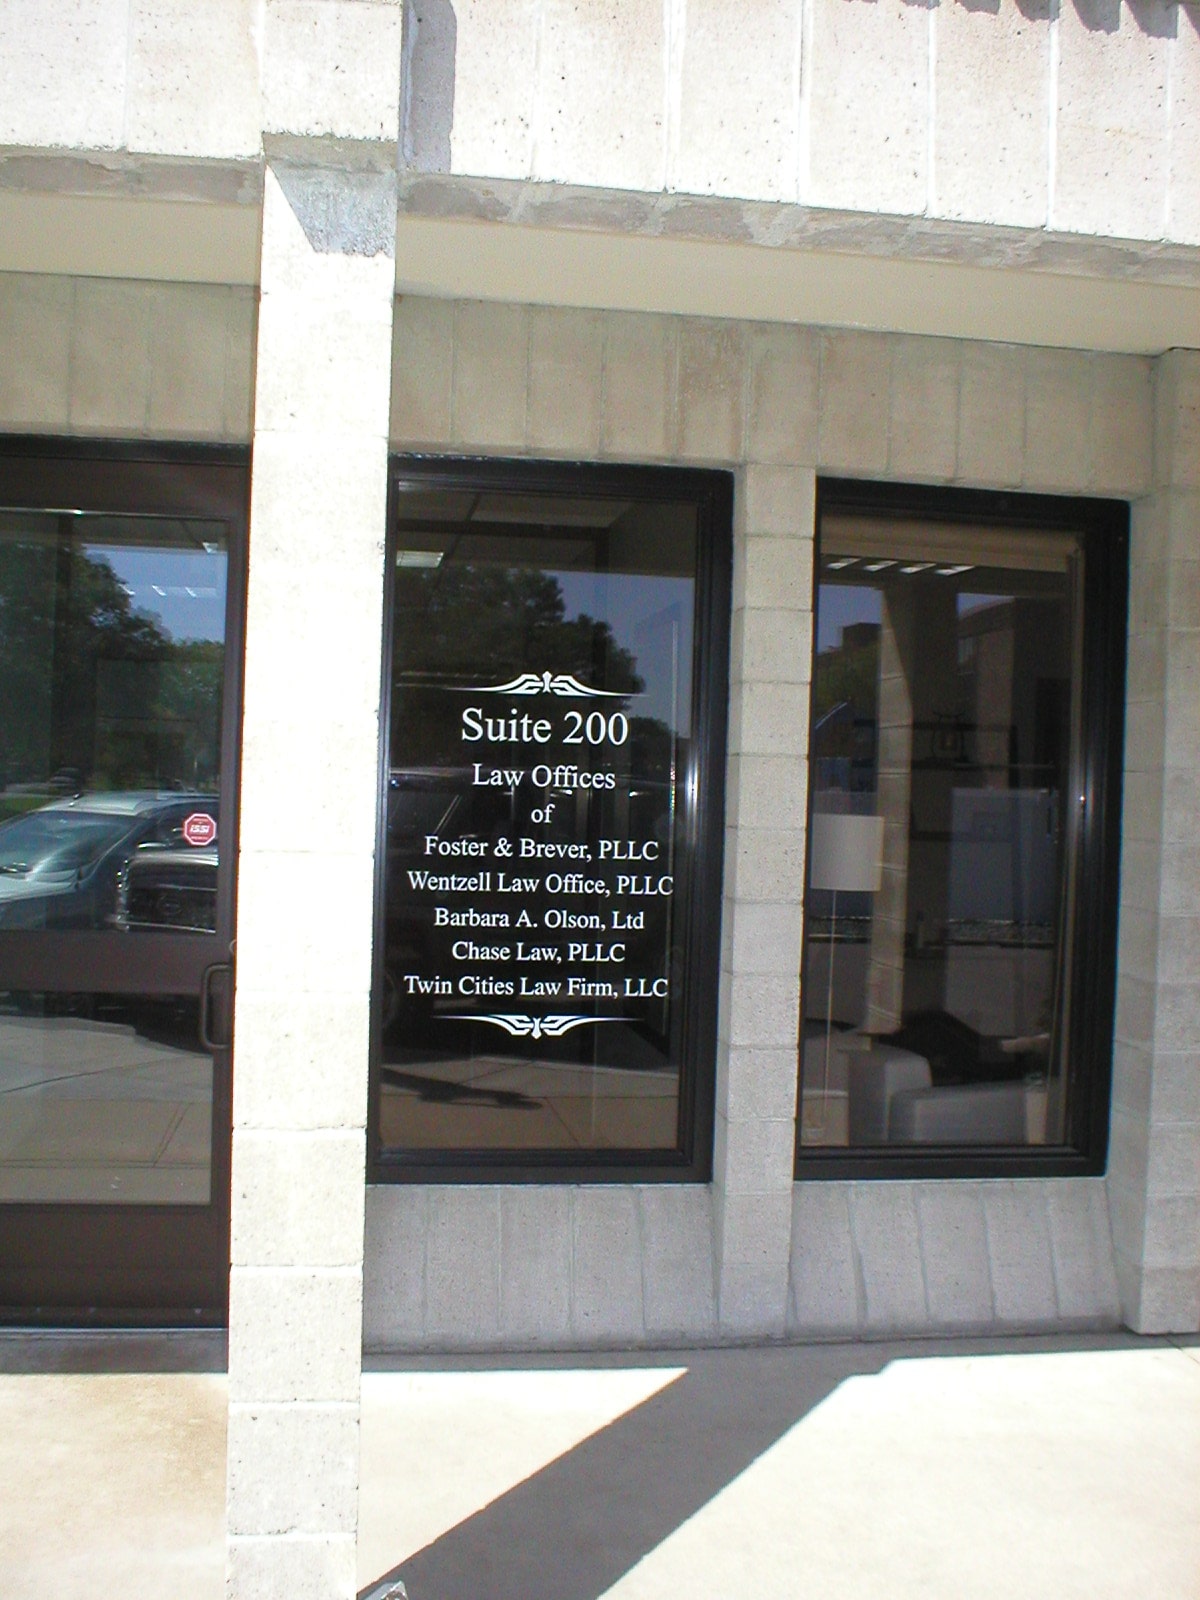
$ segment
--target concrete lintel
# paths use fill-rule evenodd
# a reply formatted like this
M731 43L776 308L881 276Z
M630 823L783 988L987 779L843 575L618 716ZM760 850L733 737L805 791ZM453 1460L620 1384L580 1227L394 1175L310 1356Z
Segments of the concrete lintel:
M1200 288L1200 247L1171 243L1104 238L1035 228L987 225L916 217L823 209L801 205L676 193L651 193L409 172L400 177L400 211L407 216L511 224L567 231L598 232L926 262L940 262Z

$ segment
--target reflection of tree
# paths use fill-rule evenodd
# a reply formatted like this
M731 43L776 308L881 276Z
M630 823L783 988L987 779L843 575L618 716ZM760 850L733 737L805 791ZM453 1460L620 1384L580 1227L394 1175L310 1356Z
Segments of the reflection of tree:
M850 716L840 719L825 730L818 754L833 754L844 744L846 754L850 754L855 720L875 723L878 694L879 648L877 633L861 642L845 643L840 647L821 651L817 656L814 692L814 717L817 722L835 707L848 702L852 710Z
M133 609L129 596L109 562L65 538L58 542L6 539L0 542L0 780L43 782L59 772L73 773L82 788L147 787L211 782L216 772L223 645L205 641L173 642L154 618Z
M406 765L462 760L458 713L441 693L430 695L418 692L426 686L441 689L503 681L522 672L550 670L572 674L591 685L632 697L644 688L633 654L617 642L608 623L584 614L568 620L561 588L555 576L535 569L515 569L486 565L457 564L433 571L406 571L398 574L395 610L393 725L393 751L403 751ZM608 700L606 710L620 709L627 701Z

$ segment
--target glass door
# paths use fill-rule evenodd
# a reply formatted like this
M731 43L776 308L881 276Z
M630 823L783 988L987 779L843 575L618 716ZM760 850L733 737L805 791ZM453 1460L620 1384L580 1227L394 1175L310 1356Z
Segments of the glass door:
M227 1281L231 955L243 553L247 475L243 457L94 447L86 453L25 444L0 454L0 1308L8 1320L221 1319Z

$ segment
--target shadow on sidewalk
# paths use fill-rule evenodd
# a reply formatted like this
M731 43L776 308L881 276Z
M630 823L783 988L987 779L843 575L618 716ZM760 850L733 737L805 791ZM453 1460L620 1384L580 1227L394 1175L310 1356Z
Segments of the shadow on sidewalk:
M360 1593L366 1597L400 1577L413 1600L594 1600L708 1502L851 1375L879 1372L894 1355L894 1347L819 1347L713 1351L689 1355L687 1372L372 1582Z

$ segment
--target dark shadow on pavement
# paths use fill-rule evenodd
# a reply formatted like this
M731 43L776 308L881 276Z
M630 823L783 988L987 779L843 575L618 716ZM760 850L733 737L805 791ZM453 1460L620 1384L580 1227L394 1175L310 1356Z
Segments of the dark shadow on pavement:
M812 1346L808 1348L710 1351L686 1356L688 1371L640 1405L620 1417L368 1585L364 1596L401 1577L411 1600L593 1600L700 1509L853 1373L881 1371L893 1347Z

